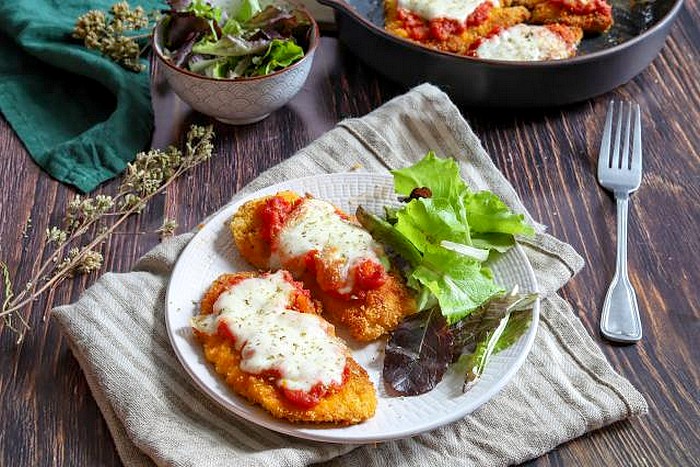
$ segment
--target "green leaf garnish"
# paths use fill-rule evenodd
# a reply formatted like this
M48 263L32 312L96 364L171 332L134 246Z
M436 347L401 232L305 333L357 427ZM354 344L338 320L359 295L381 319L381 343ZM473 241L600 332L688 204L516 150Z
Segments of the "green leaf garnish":
M260 12L263 11L258 0L242 0L240 7L238 11L235 16L235 19L239 22L244 23L248 21Z
M214 6L207 2L203 0L193 0L188 6L186 11L192 12L197 16L208 20L212 20L218 22L221 20L221 16L222 12L221 8Z
M274 39L270 45L265 55L258 60L253 59L253 63L257 66L253 74L258 75L266 75L276 70L284 68L301 59L304 55L304 50L291 39L285 40Z
M466 316L491 298L503 292L503 288L495 284L488 269L483 267L482 263L478 261L439 246L430 246L424 254L422 263L414 270L411 276L435 295L440 306L442 314L446 317L449 324L453 324Z

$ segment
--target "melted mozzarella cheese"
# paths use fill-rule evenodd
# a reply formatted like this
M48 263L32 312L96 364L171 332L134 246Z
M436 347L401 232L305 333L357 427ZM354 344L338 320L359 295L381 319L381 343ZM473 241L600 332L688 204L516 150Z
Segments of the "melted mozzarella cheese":
M469 15L475 11L481 4L487 2L491 3L495 6L499 6L499 0L398 0L397 4L398 8L408 10L421 17L427 20L442 18L452 19L461 22L465 22Z
M480 58L516 61L536 61L541 60L564 59L572 56L575 51L575 47L567 42L559 35L544 26L539 26L519 24L506 29L495 35L486 39L477 47L475 55Z
M353 265L362 260L369 259L381 265L377 252L381 249L369 233L358 226L341 218L333 205L324 201L310 198L304 200L280 231L269 263L273 268L286 267L294 270L293 260L315 250L322 262L338 272L343 283L339 293L351 293L353 286L353 278L350 273Z
M330 334L330 325L317 315L295 311L287 308L294 287L286 280L282 271L262 277L244 279L221 294L214 305L214 313L194 320L192 325L203 332L213 333L222 321L235 337L235 348L240 351L242 357L240 365L241 369L249 373L258 374L271 370L279 371L280 377L276 384L287 389L309 391L317 384L327 385L341 384L346 363L346 348L341 340Z

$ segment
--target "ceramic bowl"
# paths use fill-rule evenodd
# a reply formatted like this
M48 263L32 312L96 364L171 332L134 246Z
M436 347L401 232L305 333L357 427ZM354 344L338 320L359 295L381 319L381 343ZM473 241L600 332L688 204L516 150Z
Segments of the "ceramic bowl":
M163 53L164 20L158 22L153 35L153 48L157 62L168 83L178 97L194 109L201 113L228 124L238 125L254 123L266 118L269 114L282 107L299 92L306 80L311 69L315 52L319 42L319 27L311 15L304 7L296 6L307 18L311 25L309 44L302 59L288 67L264 76L232 79L216 79L197 74L176 66Z

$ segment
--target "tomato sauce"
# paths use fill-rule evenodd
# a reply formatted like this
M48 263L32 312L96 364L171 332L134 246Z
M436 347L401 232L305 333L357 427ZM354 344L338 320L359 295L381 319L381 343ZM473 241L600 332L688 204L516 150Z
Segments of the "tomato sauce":
M612 7L604 0L591 0L587 1L577 0L550 0L550 4L558 6L563 9L577 15L585 15L597 13L606 16L612 15L611 14Z
M370 290L378 288L384 284L387 278L387 276L383 266L367 259L356 264L353 270L355 285L356 288L360 290Z
M293 390L285 388L280 388L283 395L291 404L301 409L311 409L315 406L326 396L335 392L345 384L349 377L349 368L346 364L343 374L342 383L330 385L317 384L312 387L310 391L297 390Z
M467 18L464 22L448 18L435 18L430 20L426 20L414 13L404 9L397 9L397 17L402 23L410 38L417 41L434 40L443 42L456 35L460 35L465 32L467 28L474 28L484 23L488 18L493 7L492 2L484 2L477 7Z
M261 219L263 222L262 235L266 242L271 243L283 226L285 221L289 215L302 200L301 198L294 201L290 201L285 198L277 196L274 196L266 200L261 213Z
M488 18L494 6L491 2L484 2L479 5L467 18L466 23L466 27L471 28L476 27L484 23Z
M217 327L217 335L222 338L225 339L235 345L236 339L235 335L231 331L228 325L224 321L220 321Z
M336 384L326 384L318 383L312 386L309 391L289 389L277 384L284 376L279 368L272 368L256 374L278 387L281 393L292 405L303 410L310 409L317 405L325 396L338 390L345 384L351 374L348 365L343 368L342 381ZM285 279L296 288L290 298L290 308L303 313L315 312L316 308L309 290L305 289L300 282L294 281L288 273ZM235 285L244 280L245 276L231 274L226 276L216 284L215 290L210 290L209 299L213 303L224 292L230 287ZM217 335L235 345L237 339L226 322L222 320L218 324L216 331ZM245 357L245 348L241 356Z
M282 265L286 269L293 271L297 274L304 272L314 277L322 290L343 299L360 298L364 296L367 291L375 289L384 284L388 276L383 265L369 258L363 259L352 265L347 273L352 285L351 290L347 290L346 279L341 271L344 264L325 257L323 252L316 250L310 250L300 256L285 258ZM284 227L285 223L305 199L301 198L291 201L281 196L275 196L266 200L261 210L262 236L274 251L277 238ZM336 208L334 212L338 217L346 222L350 220L349 216Z

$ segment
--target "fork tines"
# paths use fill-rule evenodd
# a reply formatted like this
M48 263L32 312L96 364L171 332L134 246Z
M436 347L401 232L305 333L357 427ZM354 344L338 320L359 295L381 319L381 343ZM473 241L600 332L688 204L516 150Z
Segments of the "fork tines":
M621 102L610 101L605 123L603 136L599 153L598 166L599 170L606 167L610 169L626 169L641 173L642 154L641 145L641 117L639 105L628 102ZM612 142L613 122L616 111L617 106L617 121L614 142ZM633 132L632 150L630 152L630 136ZM632 129L632 119L634 113L634 129ZM625 127L623 134L623 122ZM621 141L624 134L624 142Z

